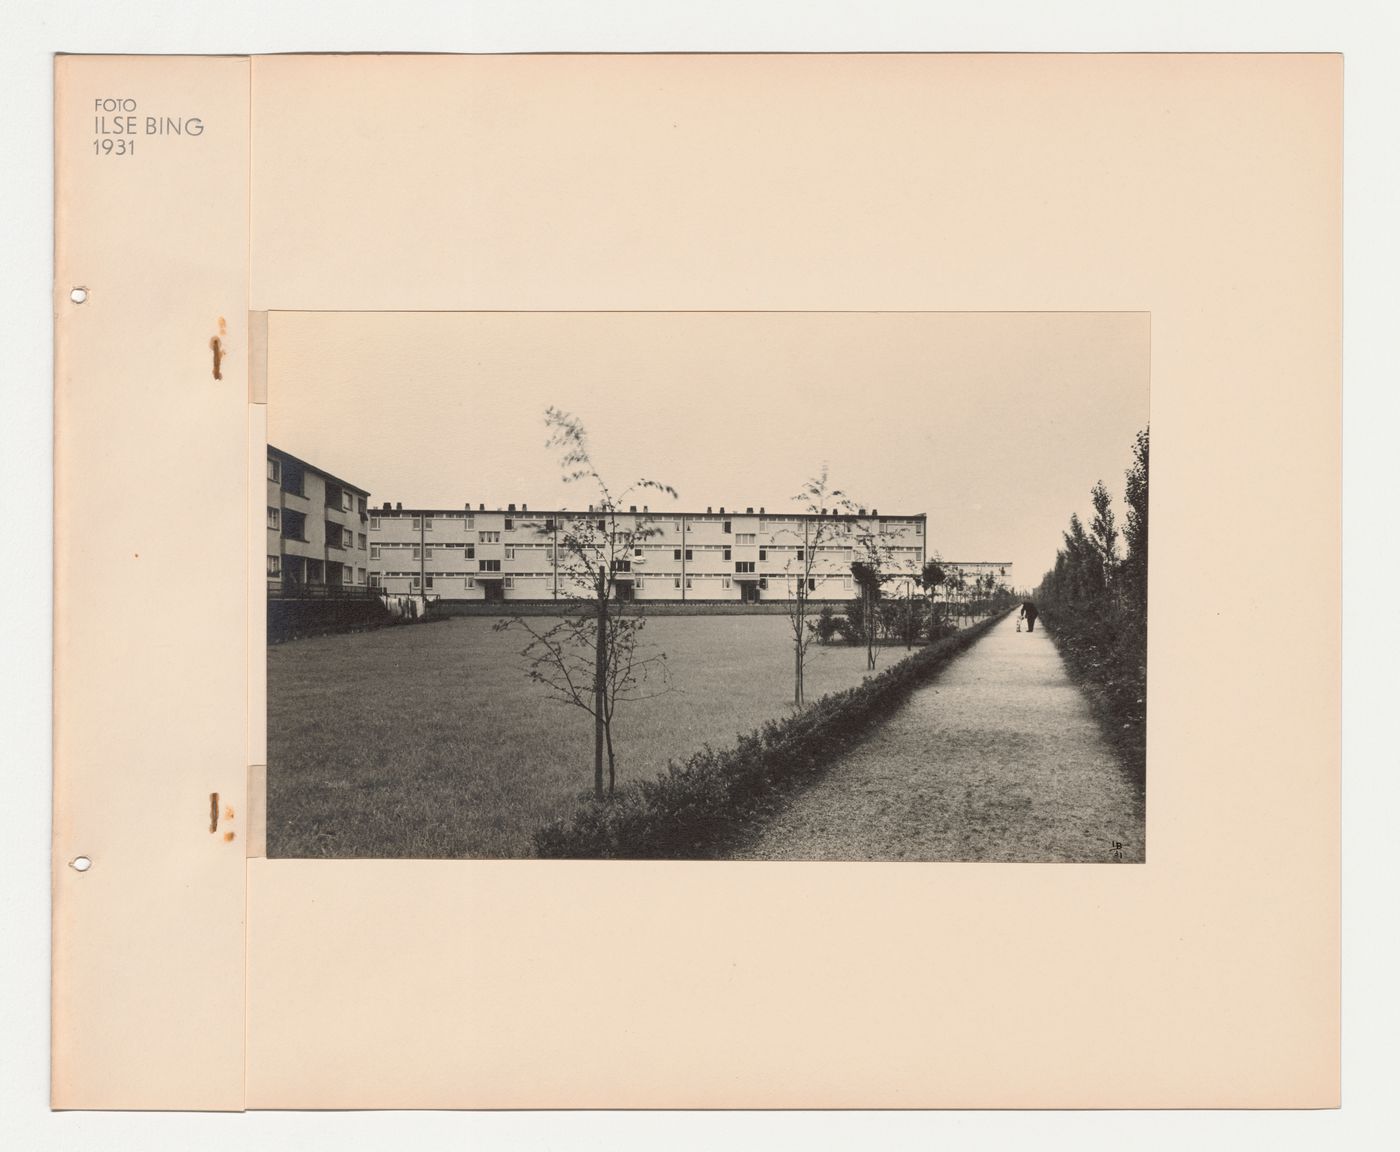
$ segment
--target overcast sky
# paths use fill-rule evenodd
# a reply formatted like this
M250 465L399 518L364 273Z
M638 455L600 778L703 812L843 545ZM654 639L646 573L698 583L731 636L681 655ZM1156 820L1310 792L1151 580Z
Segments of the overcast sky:
M1034 586L1052 562L1071 512L1089 509L1089 489L1101 476L1120 502L1133 436L1148 420L1150 322L1147 313L297 313L271 315L268 366L270 442L372 492L372 501L429 507L529 505L534 508L586 506L593 494L561 483L557 458L545 448L544 408L552 404L575 413L587 426L596 463L616 490L637 477L658 478L679 490L678 510L745 507L792 508L790 498L825 461L833 481L859 504L888 514L927 512L930 550L952 560L1012 560L1018 585Z

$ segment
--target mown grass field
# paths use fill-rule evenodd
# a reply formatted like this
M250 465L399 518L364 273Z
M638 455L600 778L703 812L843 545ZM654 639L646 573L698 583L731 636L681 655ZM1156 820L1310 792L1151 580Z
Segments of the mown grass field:
M268 649L268 853L273 857L514 858L530 855L530 835L538 826L567 811L592 785L592 720L582 710L553 703L524 677L523 632L495 633L490 619L458 618L438 623L300 640ZM664 696L619 707L615 731L619 783L657 773L707 742L721 747L762 722L790 712L793 660L789 627L782 616L652 617L643 639L667 654L672 690ZM866 674L863 648L812 646L805 685L809 699L859 683ZM905 656L903 648L882 651L880 669Z

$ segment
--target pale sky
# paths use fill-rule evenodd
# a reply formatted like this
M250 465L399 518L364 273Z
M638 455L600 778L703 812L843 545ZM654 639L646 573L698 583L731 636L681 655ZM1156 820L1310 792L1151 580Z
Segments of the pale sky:
M530 505L534 508L587 506L593 494L561 483L557 457L545 449L544 409L551 404L574 412L588 429L594 460L616 491L638 476L660 480L679 490L678 503L648 494L634 502L694 511L705 507L795 509L790 499L825 461L832 479L860 505L887 514L928 513L930 552L952 560L1012 560L1018 586L1033 587L1052 563L1071 512L1087 513L1093 483L1102 477L1119 504L1134 435L1148 420L1150 317L1140 313L323 313L272 313L268 347L269 442L370 491L372 501L427 507Z

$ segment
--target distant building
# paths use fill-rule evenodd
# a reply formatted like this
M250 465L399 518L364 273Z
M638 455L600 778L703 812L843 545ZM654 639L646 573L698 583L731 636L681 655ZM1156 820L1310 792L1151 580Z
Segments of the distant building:
M267 588L270 596L293 598L324 596L369 588L368 492L270 445L267 449Z
M962 575L965 591L970 592L976 589L979 581L990 575L994 581L993 590L1009 590L1014 588L1013 565L1011 561L962 561L940 560L940 565L947 576ZM949 590L946 582L939 590L940 598L947 599Z
M767 514L764 509L652 513L632 507L618 518L628 525L643 521L655 533L620 561L614 576L619 599L753 603L791 598L820 522L827 522L830 533L815 559L808 594L816 600L846 600L855 596L850 568L860 537L866 533L880 541L890 576L917 576L926 555L926 515L880 516L877 509L852 515ZM369 580L387 593L450 600L551 600L570 595L567 557L561 555L560 534L569 519L591 519L591 511L529 510L527 505L499 508L425 509L386 504L368 513Z

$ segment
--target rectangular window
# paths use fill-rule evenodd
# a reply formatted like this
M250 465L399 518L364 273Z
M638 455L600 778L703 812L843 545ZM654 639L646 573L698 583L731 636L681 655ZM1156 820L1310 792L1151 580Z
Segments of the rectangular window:
M465 578L464 587L469 590L476 588L476 582L474 578L469 576Z
M500 531L483 531L479 533L479 543L500 543Z
M603 520L598 520L596 523L596 527L597 531L602 532L606 532L606 522Z
M737 574L752 574L755 570L755 564L751 561L740 561L735 563L735 570Z
M845 576L843 579L843 590L852 590L852 576Z
M367 536L363 533L359 533L357 538L358 540L358 550L364 550L367 546Z
M768 579L765 577L761 577L759 581L759 586L760 590L768 590Z
M368 577L369 586L377 588L381 586L381 578L379 575L371 573Z
M674 530L676 534L681 534L683 530L682 521L678 520L674 522Z
M768 550L765 548L761 548L759 551L759 561L766 561L768 557Z
M729 535L732 531L732 521L726 519L723 523L723 532ZM738 542L742 543L744 542L741 535Z
M722 577L722 588L729 591L732 587L732 579L728 576Z
M369 527L371 531L376 531L380 530L380 517L371 515L369 518Z
M723 558L726 562L732 560L732 549L726 546L723 550Z
M637 577L634 583L634 588L641 591L644 587L644 579L640 577Z
M267 528L274 530L280 529L280 511L277 507L267 506Z
M281 573L280 555L267 555L267 575L270 577L279 577Z
M464 550L464 558L467 560L474 560L476 557L474 546L467 546Z
M512 590L514 587L514 577L505 577L503 581L504 590Z
M756 533L740 533L735 535L735 543L739 545L752 545L756 543Z
M636 558L642 557L643 553L643 549L640 547L633 547L633 557Z
M422 530L422 516L413 516L411 522L411 526L413 530Z
M678 590L681 586L681 581L680 577L674 577L674 587Z
M483 559L478 562L480 572L497 572L501 571L501 560L491 560Z
M428 546L423 549L423 559L431 559L433 554L433 550L431 546Z
M691 577L687 576L685 580L685 585L686 589L691 589L693 585Z
M693 560L693 549L687 548L685 551L685 558L687 562Z
M422 551L421 546L415 544L412 548L412 555L413 559L417 560L422 558Z
M682 551L681 549L673 549L673 559L678 562L681 559Z
M272 481L280 483L281 479L281 461L269 457L267 464L267 478Z
M417 575L413 575L411 578L411 584L412 588L417 589L421 587L421 578Z
M504 550L505 559L510 560L515 559L516 553L516 549L511 546L507 546Z
M424 516L423 521L423 526L425 531L431 531L433 528L433 518L430 516Z
M367 513L367 497L362 496L358 498L358 511L361 516L365 516Z
M474 516L470 515L466 515L463 520L464 530L469 531L474 530Z
M553 518L545 519L544 526L544 531L552 533L556 530L556 523Z
M504 519L504 528L507 532L513 530L514 526L514 521L510 518Z
M342 511L353 511L354 505L354 497L349 491L342 491Z
M923 521L915 521L915 535L923 535Z
M366 583L366 570L362 568L356 568L357 582L358 584L363 585Z
M815 578L809 578L807 582L809 592L810 591L816 591L817 582Z
M426 587L430 589L434 587L434 578L431 574L426 577Z
M796 557L797 561L804 561L805 557L805 549L797 549Z
M370 558L374 559L381 558L381 546L377 544L370 547Z

